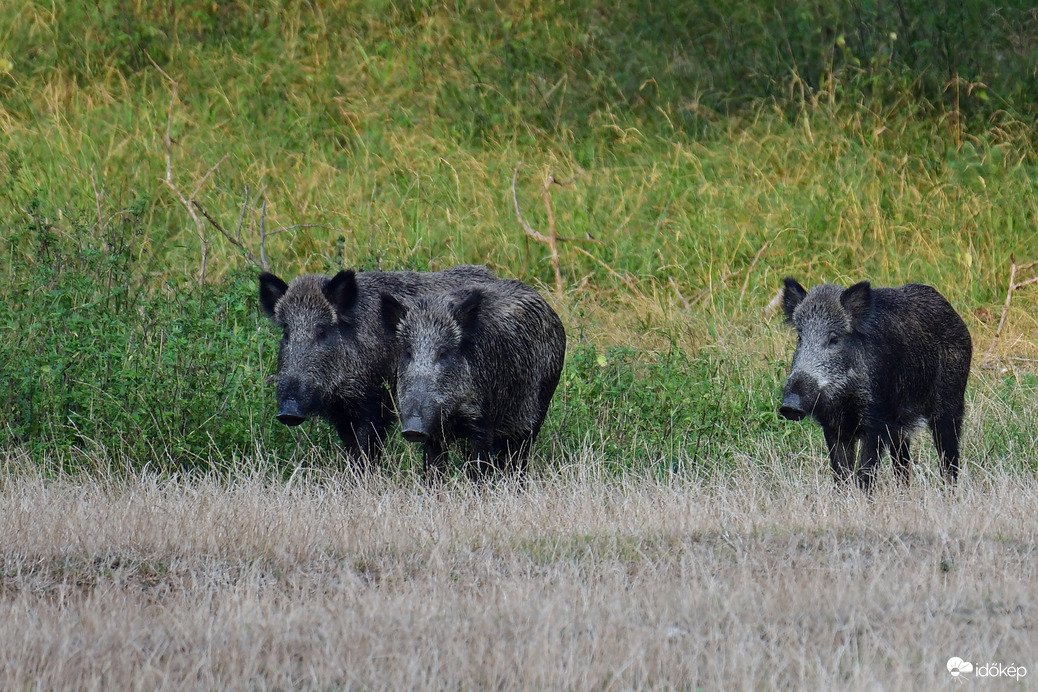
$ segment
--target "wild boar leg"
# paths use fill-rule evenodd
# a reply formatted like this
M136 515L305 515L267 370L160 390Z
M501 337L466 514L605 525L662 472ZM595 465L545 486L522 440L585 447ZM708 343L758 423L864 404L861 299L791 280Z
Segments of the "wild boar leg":
M940 459L941 467L946 484L955 486L959 468L959 442L963 420L962 415L954 417L939 419L931 423L931 430L936 448Z
M823 430L828 448L834 479L838 486L843 486L849 481L854 467L855 447L855 438L842 438L836 430Z

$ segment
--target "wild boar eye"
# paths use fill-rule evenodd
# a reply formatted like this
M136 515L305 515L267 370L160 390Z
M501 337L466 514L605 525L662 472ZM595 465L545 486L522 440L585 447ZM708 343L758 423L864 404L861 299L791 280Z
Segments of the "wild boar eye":
M832 347L836 346L840 340L840 334L836 333L831 333L827 340L827 346Z
M448 357L448 353L447 349L439 349L436 354L436 362L441 362Z
M319 341L324 341L327 337L328 334L327 329L324 325L319 325L315 331L315 338Z

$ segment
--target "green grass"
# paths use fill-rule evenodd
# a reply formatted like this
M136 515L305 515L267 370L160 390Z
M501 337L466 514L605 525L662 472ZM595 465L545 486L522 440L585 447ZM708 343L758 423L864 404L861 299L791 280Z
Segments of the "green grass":
M675 469L722 467L751 441L770 440L788 456L817 441L817 430L780 423L772 410L792 345L783 327L761 313L788 273L809 285L820 281L927 282L939 288L966 317L977 346L973 407L980 412L976 457L1018 459L1031 469L1038 289L1020 289L993 360L985 358L1006 292L1009 258L1038 259L1036 87L1026 68L1033 63L1038 25L1024 6L964 2L938 7L908 2L901 17L868 5L757 3L630 4L617 10L589 2L486 4L358 2L339 5L182 2L163 7L127 0L53 6L21 0L0 8L0 261L6 277L0 290L0 447L27 449L41 461L56 450L106 448L164 468L233 470L233 459L256 446L283 451L287 470L311 444L335 448L322 426L292 433L271 425L274 336L254 306L255 265L203 218L207 282L199 287L203 245L190 214L166 183L168 124L170 181L256 256L262 244L272 269L284 276L348 266L427 269L474 261L552 291L555 277L546 246L526 238L516 216L513 193L532 228L549 232L543 188L550 174L573 184L547 187L557 233L576 240L559 247L563 291L553 299L570 332L570 356L543 438L548 460L592 442L620 469L649 464ZM402 444L391 451L410 464L414 456Z

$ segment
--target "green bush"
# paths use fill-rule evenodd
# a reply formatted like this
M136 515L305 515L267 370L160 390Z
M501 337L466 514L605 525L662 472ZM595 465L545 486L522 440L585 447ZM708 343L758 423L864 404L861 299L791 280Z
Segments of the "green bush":
M317 422L297 433L273 422L274 388L267 378L274 373L278 337L257 309L255 269L234 271L221 284L172 286L148 291L139 209L117 213L101 233L92 229L86 215L55 211L37 196L26 205L30 219L9 238L11 279L0 291L0 319L5 331L0 343L0 403L9 416L0 430L0 447L19 447L44 460L70 448L87 452L100 448L130 458L134 464L173 471L211 470L260 448L289 451L296 440L337 451L329 426ZM661 355L616 348L600 352L594 345L573 343L544 433L557 454L571 453L588 442L602 449L619 469L664 460L672 465L714 463L731 445L776 428L772 397L780 383L777 373L763 373L738 359L704 355L692 357L676 347Z
M553 406L552 423L564 445L571 447L585 441L604 451L607 462L621 469L660 463L674 471L689 465L698 468L713 466L729 457L733 449L750 448L753 440L783 432L773 406L784 374L751 366L742 355L721 356L705 352L693 357L676 347L660 354L650 354L626 348L612 348L602 351L589 344L578 344L570 351Z
M152 292L145 288L146 273L139 264L140 215L134 208L114 216L118 219L98 234L78 215L47 213L38 197L27 205L31 217L19 238L9 238L11 279L1 292L0 319L5 333L0 342L0 401L8 415L0 430L0 447L18 446L42 457L60 450L101 448L125 455L139 464L174 464L183 469L204 467L264 445L285 443L287 436L263 416L273 405L264 376L273 370L276 342L272 334L258 327L254 272L235 272L222 284L202 287L166 285Z
M275 370L277 337L257 308L255 270L236 270L219 284L173 286L148 291L139 207L116 213L100 233L92 228L86 214L53 210L37 195L26 206L30 219L8 238L11 275L0 296L0 321L5 331L0 343L0 403L9 414L0 431L0 447L25 449L42 460L70 448L86 452L101 449L132 459L132 463L174 471L211 470L260 448L291 450L294 437L336 451L328 426L315 422L308 432L293 432L273 422L274 389L267 379ZM735 437L774 425L770 402L776 381L714 358L691 358L678 349L656 356L618 348L601 354L591 345L578 343L571 350L547 427L558 452L572 451L588 440L601 445L620 468L670 458L674 464L713 456Z

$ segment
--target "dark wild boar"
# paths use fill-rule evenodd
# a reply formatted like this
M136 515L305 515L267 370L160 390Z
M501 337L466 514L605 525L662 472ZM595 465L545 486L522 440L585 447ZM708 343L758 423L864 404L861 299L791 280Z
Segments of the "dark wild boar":
M781 306L788 322L797 330L798 340L779 413L786 418L796 421L812 415L822 426L835 479L842 485L855 470L855 446L862 445L855 475L859 487L868 491L873 485L881 452L889 449L896 476L906 485L911 477L910 434L925 423L932 433L946 483L955 484L959 467L959 445L964 413L964 395L973 351L968 327L943 296L930 286L911 284L896 288L873 288L865 281L845 289L836 285L819 285L807 292L794 278L785 278Z
M270 272L259 275L259 299L264 312L284 330L277 362L277 420L287 425L297 425L311 417L321 417L331 422L345 445L347 458L360 467L379 457L388 427L395 418L391 395L400 353L394 334L386 328L381 312L381 297L384 293L406 302L422 294L496 281L496 277L484 266L467 265L429 273L342 270L333 277L317 274L301 275L288 284Z
M387 327L395 329L402 346L397 375L396 402L405 439L422 443L426 476L431 479L441 477L447 466L447 445L458 438L469 441L471 457L467 470L473 480L486 479L492 467L524 478L530 449L541 427L561 374L567 337L560 319L538 292L518 280L502 280L495 283L444 294L423 296L408 307L391 294L382 298Z

